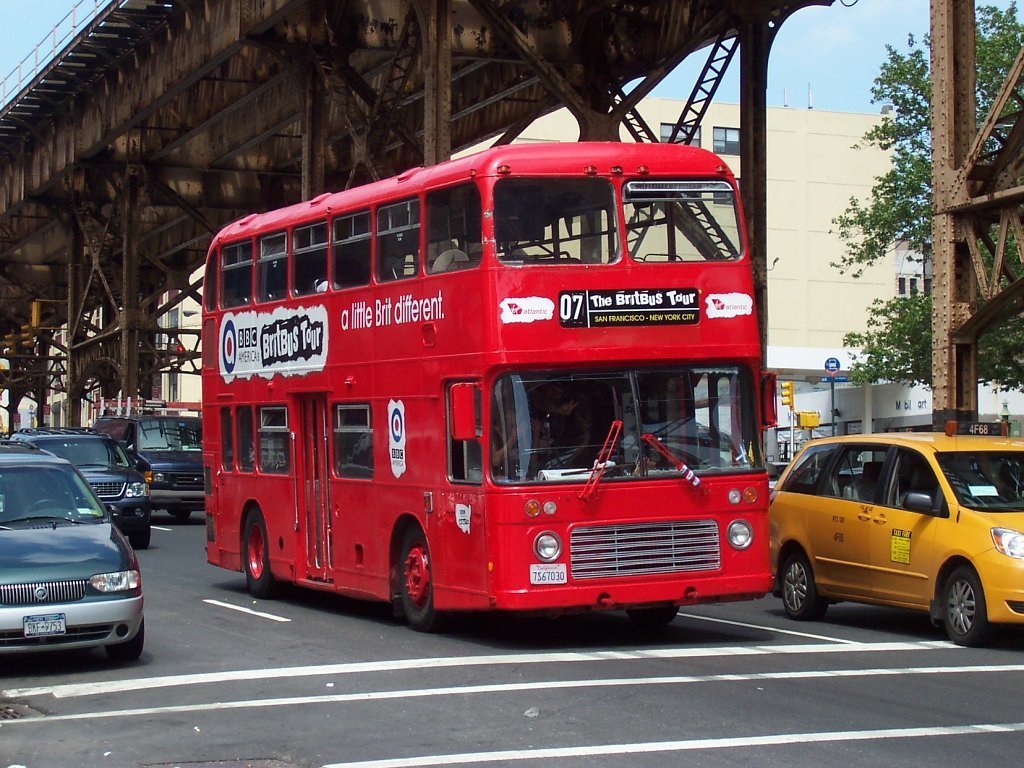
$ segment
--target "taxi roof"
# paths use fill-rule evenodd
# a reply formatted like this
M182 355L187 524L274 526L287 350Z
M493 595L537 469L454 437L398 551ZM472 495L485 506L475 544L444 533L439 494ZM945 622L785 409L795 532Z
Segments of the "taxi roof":
M950 436L941 432L893 432L889 433L874 433L818 438L805 442L804 447L811 445L844 444L881 444L915 448L935 452L1024 451L1024 439L970 435L958 435Z

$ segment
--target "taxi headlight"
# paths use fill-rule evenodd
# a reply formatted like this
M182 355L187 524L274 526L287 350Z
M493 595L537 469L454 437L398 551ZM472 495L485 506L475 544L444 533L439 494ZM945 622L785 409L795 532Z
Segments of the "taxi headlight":
M1024 534L1014 530L1001 528L993 528L991 531L992 539L997 550L1003 554L1016 559L1024 559Z
M99 592L107 593L137 590L141 585L141 578L138 569L92 575L90 579L90 585Z
M751 525L745 520L739 519L730 523L727 529L727 536L730 546L737 550L742 550L748 548L752 542L753 538L753 531Z
M558 536L554 532L547 531L537 535L534 541L534 552L537 558L544 562L553 562L561 555L562 545Z

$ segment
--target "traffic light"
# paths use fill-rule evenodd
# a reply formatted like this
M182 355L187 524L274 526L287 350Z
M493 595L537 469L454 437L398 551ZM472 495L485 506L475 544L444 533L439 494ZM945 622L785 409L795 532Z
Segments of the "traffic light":
M820 414L815 411L802 411L800 412L796 412L796 426L800 428L807 429L816 428L820 426Z
M792 409L794 405L794 395L793 388L794 386L792 381L785 381L781 383L781 401L783 406L786 406Z

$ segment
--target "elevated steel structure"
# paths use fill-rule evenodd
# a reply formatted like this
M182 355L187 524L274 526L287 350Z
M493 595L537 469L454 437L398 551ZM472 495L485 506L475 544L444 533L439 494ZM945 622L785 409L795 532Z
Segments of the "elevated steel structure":
M439 160L484 140L510 142L534 119L563 105L573 113L585 139L618 139L620 126L641 141L658 137L636 112L636 104L686 56L706 48L712 53L679 120L680 136L688 137L739 43L743 182L759 288L759 312L765 313L765 92L768 52L777 29L791 13L810 5L830 5L832 0L208 0L111 0L0 112L0 334L24 326L32 301L42 301L43 313L34 350L8 354L13 369L3 378L13 406L30 391L42 407L49 389L65 390L73 404L96 385L106 395L148 393L159 370L196 370L198 341L159 327L158 319L186 296L199 297L200 287L188 277L202 261L213 231L236 217Z

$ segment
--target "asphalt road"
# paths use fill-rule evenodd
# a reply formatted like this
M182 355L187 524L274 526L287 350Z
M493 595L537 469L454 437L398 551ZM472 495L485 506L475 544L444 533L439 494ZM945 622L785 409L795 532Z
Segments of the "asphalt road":
M853 605L833 606L823 622L797 624L785 618L776 599L685 610L665 631L641 633L617 613L551 620L485 616L463 621L448 635L424 635L410 631L385 607L295 590L274 601L255 601L244 591L244 577L205 564L203 526L197 516L186 526L157 515L152 547L142 553L148 643L140 662L115 665L101 652L0 656L0 767L119 766L388 767L450 765L546 767L782 766L1017 766L1024 751L1024 631L1002 633L990 649L963 649L952 645L919 614Z

